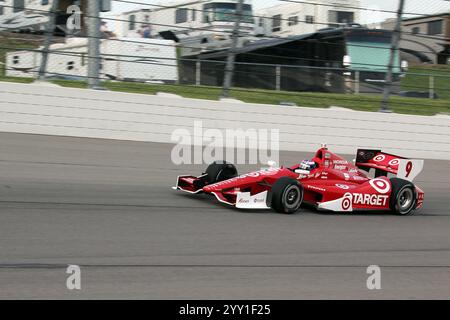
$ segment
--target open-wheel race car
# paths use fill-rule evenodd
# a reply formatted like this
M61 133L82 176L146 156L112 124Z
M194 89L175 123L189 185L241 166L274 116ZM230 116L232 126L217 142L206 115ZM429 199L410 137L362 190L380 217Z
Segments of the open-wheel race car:
M326 145L319 149L311 160L305 160L291 167L277 167L275 163L269 163L270 167L239 176L236 167L232 164L224 162L215 162L208 167L205 173L200 176L182 176L178 177L175 189L194 194L204 193L215 196L219 202L241 209L273 209L278 212L289 214L297 212L303 204L311 205L321 211L346 212L370 210L392 212L399 215L408 215L423 206L424 192L412 182L420 173L423 169L424 161L408 159L384 153L380 150L370 150L362 149L358 150L356 160L350 162L328 150ZM368 176L373 170L373 177Z

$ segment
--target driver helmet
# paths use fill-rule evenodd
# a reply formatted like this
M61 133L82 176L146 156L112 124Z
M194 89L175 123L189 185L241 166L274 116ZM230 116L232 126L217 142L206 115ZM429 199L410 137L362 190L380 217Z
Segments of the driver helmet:
M316 163L314 161L308 160L303 160L300 164L300 169L310 171L316 168Z

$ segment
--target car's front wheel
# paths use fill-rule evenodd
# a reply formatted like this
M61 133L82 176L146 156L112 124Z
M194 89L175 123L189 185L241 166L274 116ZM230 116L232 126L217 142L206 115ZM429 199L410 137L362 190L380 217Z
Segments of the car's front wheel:
M283 177L276 181L272 187L270 200L270 204L273 209L279 213L292 214L298 211L303 201L304 192L303 187L297 180L287 177Z
M223 161L217 161L208 166L206 170L207 177L209 184L212 184L227 180L238 176L238 172L236 168L233 164Z

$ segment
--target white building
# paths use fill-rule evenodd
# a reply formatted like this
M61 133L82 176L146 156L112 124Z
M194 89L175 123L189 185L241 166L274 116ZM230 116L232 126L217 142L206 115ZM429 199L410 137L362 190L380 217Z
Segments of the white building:
M149 82L162 82L173 83L178 80L178 72L176 52L176 47L173 41L157 39L139 39L117 38L119 39L102 40L101 47L102 57L100 75L101 79L123 80ZM50 49L47 71L49 77L76 78L87 77L88 71L87 38L68 38L65 44L53 44ZM35 51L24 51L8 52L6 56L6 75L13 77L37 77L41 61L41 48Z
M196 36L213 33L222 34L229 37L234 26L235 16L237 5L236 0L180 0L176 1L161 1L159 5L152 6L150 5L137 10L123 13L116 17L119 21L116 22L115 33L121 37L141 37L145 31L149 32L151 37L158 37L160 32L171 31L180 36ZM246 16L241 24L241 31L252 35L254 31L254 24L252 0L244 0L244 13Z
M301 3L287 2L263 9L256 12L256 25L256 34L268 36L276 36L283 37L311 33L321 29L332 27L336 27L348 24L358 23L360 20L360 0L336 0L332 1L324 0L316 0L305 3Z

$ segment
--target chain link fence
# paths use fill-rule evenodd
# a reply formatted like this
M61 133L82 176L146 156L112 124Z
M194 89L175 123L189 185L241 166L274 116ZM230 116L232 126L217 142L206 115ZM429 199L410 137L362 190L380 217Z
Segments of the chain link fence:
M237 48L234 66L232 86L235 90L247 89L267 90L277 92L299 92L349 94L358 95L382 93L384 85L391 36L389 32L380 32L377 37L372 35L375 31L357 26L348 26L344 28L340 24L339 28L322 30L310 34L287 37L268 35L257 38L246 35ZM138 21L133 17L120 15L120 18L104 17L102 28L98 34L101 56L89 57L88 46L89 37L84 31L77 35L53 36L46 73L47 78L85 82L88 77L88 60L95 59L100 65L99 80L106 82L125 83L163 84L196 87L222 87L224 83L226 60L229 51L231 31L204 27L200 35L173 36L178 41L166 40L173 30L198 31L199 27L181 27L174 22L173 29L167 19L164 24L167 33L120 37L117 33L121 25L144 23L148 26L152 21ZM27 33L3 28L0 34L0 79L20 81L37 78L42 58L43 41L49 32ZM443 65L410 65L408 70L403 61L404 55L399 55L396 60L392 93L408 97L449 100L450 67ZM109 31L103 26L111 22L116 23L116 30ZM201 11L180 5L175 13L175 21L181 9ZM253 21L258 26L258 17L255 13L252 19L245 18L245 22ZM293 25L300 23L286 15L286 20ZM278 26L280 17L267 19ZM252 15L247 6L245 15ZM173 9L167 9L170 14Z

